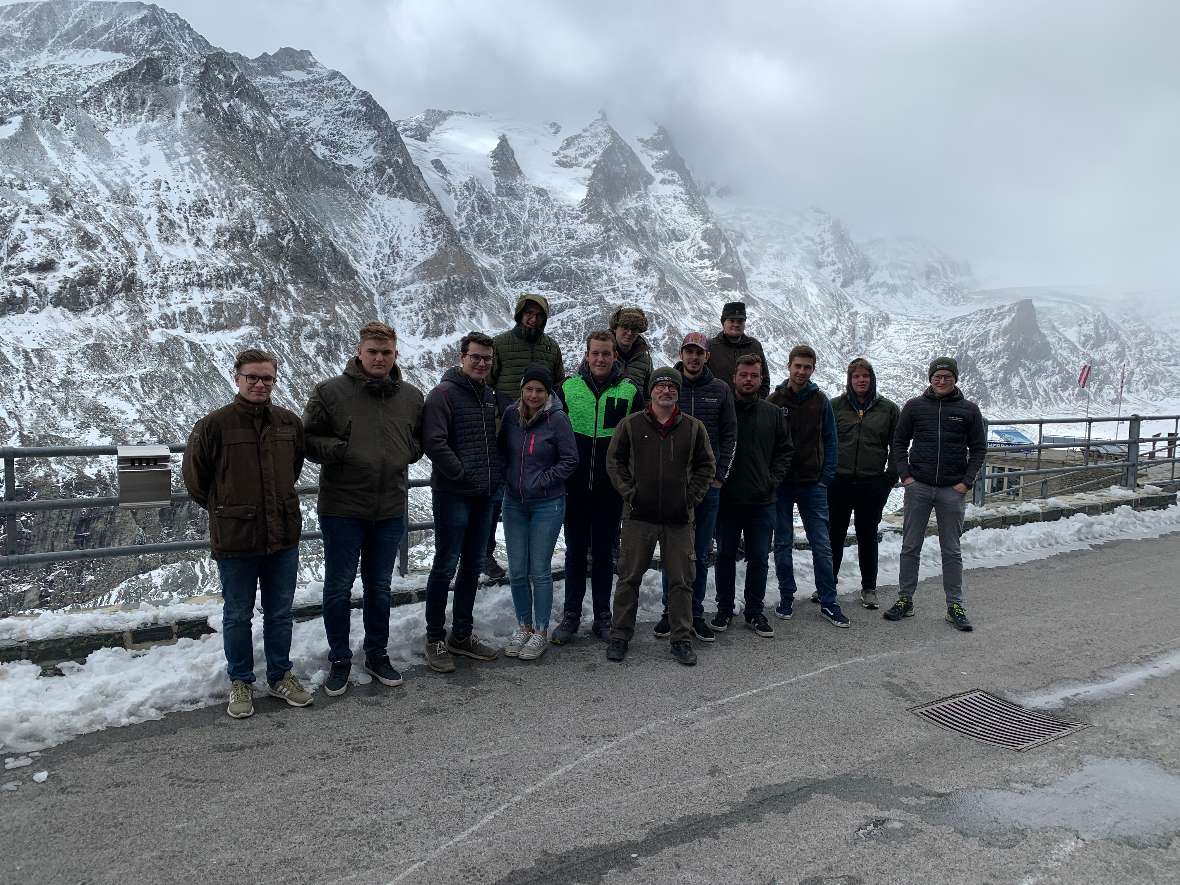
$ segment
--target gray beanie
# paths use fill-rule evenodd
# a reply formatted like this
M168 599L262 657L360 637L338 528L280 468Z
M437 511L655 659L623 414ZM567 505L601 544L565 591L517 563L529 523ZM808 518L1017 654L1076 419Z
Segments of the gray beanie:
M673 368L669 367L661 367L652 372L649 380L647 393L650 395L652 390L656 384L662 381L669 381L673 383L679 391L682 387L682 377L680 372Z
M959 371L957 363L954 358L946 356L941 356L934 359L929 366L928 375L928 381L938 371L943 370L948 371L954 376L956 383L959 378Z

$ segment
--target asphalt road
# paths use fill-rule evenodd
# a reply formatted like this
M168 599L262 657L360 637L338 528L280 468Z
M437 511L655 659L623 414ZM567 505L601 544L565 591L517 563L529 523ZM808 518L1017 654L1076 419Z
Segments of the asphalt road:
M1153 541L1125 542L1018 566L968 572L968 604L978 630L960 635L943 622L939 587L923 583L916 618L895 625L857 608L850 631L831 628L803 599L772 641L737 628L700 652L697 668L680 667L645 627L622 666L605 662L602 646L589 640L550 651L540 662L463 663L452 677L414 669L398 690L368 685L300 711L260 697L254 719L231 722L218 707L168 716L165 720L86 736L42 754L49 781L0 794L0 881L17 883L230 882L358 883L691 882L875 883L880 882L1177 882L1180 874L1180 675L1162 675L1067 703L1059 714L1094 726L1023 754L983 744L930 725L907 710L917 704L977 687L1015 698L1124 675L1180 651L1180 605L1176 601L1180 534Z

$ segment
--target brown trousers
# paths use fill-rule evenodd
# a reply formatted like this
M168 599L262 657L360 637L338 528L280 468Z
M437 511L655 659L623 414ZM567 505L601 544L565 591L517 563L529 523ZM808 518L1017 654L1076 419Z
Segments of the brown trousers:
M617 581L614 596L610 638L630 641L634 634L640 584L651 564L657 542L660 548L661 564L668 578L668 600L667 611L671 628L671 641L690 640L692 635L692 587L695 574L695 532L693 524L667 525L647 522L628 518L622 524Z

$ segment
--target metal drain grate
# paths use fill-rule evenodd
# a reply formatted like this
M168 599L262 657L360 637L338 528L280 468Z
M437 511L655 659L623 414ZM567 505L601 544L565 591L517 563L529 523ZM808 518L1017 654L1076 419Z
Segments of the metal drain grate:
M983 690L974 690L911 708L911 712L943 728L963 734L975 740L1019 751L1027 750L1091 726L1087 724L1066 721L1013 704Z

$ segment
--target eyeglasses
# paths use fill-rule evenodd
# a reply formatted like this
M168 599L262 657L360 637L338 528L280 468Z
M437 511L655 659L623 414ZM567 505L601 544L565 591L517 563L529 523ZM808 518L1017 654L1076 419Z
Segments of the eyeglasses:
M264 375L246 374L238 373L237 377L245 379L248 385L252 385L261 384L266 386L270 386L274 385L277 379L274 375Z
M464 357L469 359L475 363L490 363L493 359L493 355L476 354L472 353L463 354Z
M679 389L677 387L673 382L667 381L660 381L653 385L652 389L663 388L667 390L675 391Z
M931 382L946 383L950 383L955 380L953 375L945 373L937 373L931 377Z

